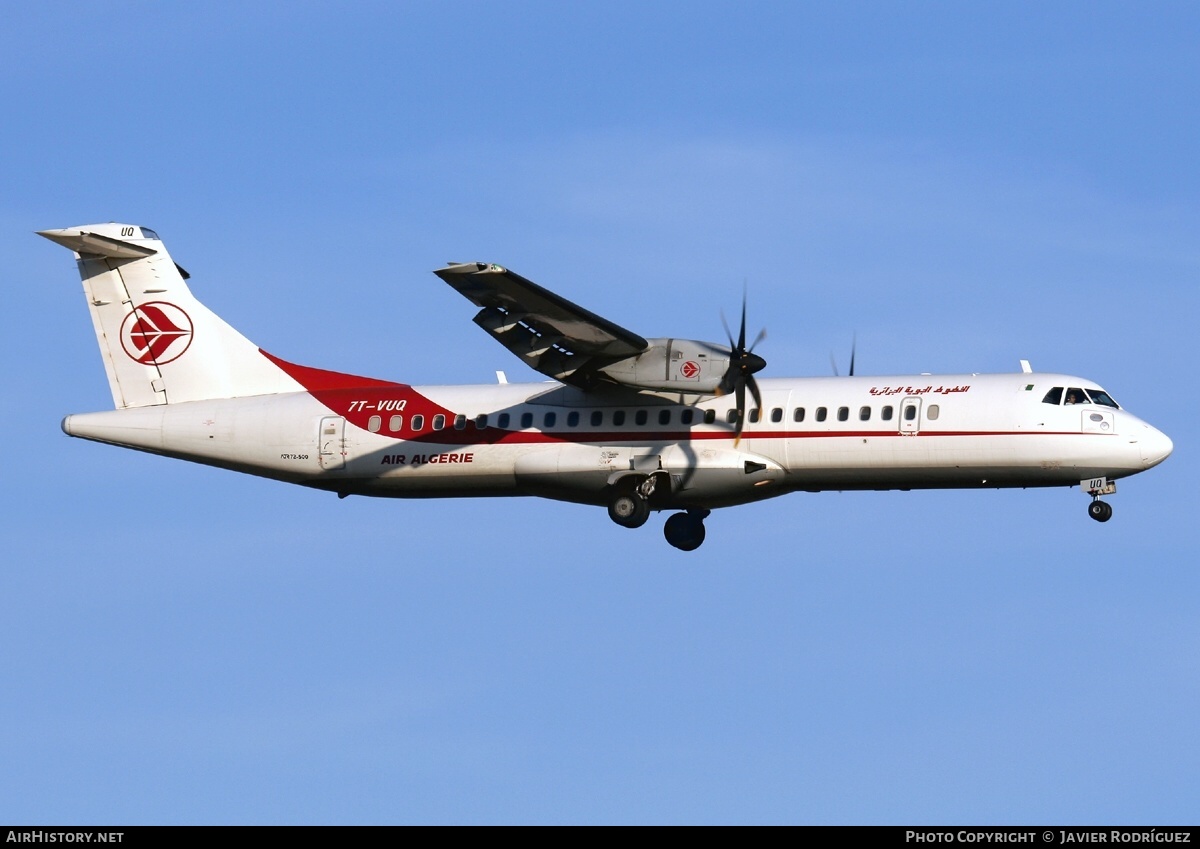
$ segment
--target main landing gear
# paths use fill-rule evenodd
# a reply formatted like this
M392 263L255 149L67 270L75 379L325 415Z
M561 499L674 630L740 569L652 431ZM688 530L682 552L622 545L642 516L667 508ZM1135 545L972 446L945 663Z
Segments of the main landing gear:
M619 525L629 528L637 528L646 523L650 513L649 502L635 491L617 493L608 505L608 512L611 519Z
M664 526L664 536L670 545L684 551L692 551L696 549L704 542L706 533L703 521L711 512L706 509L693 509L686 512L675 513L668 518Z
M655 475L650 475L637 483L628 483L619 486L614 490L608 505L609 516L616 524L629 528L639 528L647 521L651 509L649 502L655 490L657 481Z
M626 485L614 490L608 505L609 516L616 524L629 528L638 528L645 524L651 511L650 501L656 486L656 475L651 475L635 485ZM703 543L706 535L704 520L712 512L703 508L693 508L683 512L675 513L668 518L664 526L664 536L670 545L684 551L693 551Z

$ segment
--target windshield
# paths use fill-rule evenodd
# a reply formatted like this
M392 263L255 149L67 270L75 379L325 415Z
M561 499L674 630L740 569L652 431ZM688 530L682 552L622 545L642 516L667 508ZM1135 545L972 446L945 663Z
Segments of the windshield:
M1092 388L1094 389L1087 389L1086 392L1092 402L1099 405L1110 407L1115 409L1119 409L1119 405L1103 390Z

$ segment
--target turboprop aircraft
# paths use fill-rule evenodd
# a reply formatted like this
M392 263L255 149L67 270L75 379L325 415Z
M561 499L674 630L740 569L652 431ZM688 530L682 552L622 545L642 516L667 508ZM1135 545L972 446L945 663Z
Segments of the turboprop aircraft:
M1023 360L1021 373L757 379L766 362L746 344L745 303L738 336L727 345L673 338L643 338L495 264L454 262L434 272L479 309L473 322L551 382L460 386L418 386L297 365L261 350L197 300L156 232L144 227L110 223L39 232L75 253L116 410L68 415L61 424L66 434L348 495L397 497L534 496L605 506L613 522L632 529L644 524L652 511L671 510L663 530L670 545L691 551L703 543L709 511L798 491L1081 486L1093 520L1108 521L1113 509L1099 497L1115 492L1115 480L1160 464L1173 450L1169 437L1120 407L1102 387L1085 378L1033 372Z

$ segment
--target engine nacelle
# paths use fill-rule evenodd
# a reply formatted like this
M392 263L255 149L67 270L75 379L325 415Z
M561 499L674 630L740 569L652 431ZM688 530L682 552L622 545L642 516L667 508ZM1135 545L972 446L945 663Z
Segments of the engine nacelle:
M621 384L640 388L702 394L714 394L730 365L730 348L703 341L679 339L648 339L649 347L640 354L603 367L598 372Z

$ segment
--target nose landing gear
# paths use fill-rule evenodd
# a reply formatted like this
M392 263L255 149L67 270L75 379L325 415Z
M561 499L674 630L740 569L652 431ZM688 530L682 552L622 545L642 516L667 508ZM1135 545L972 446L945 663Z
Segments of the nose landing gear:
M1116 484L1102 477L1083 480L1080 485L1082 489L1090 495L1093 499L1087 508L1089 517L1099 522L1106 522L1112 517L1113 509L1108 503L1100 500L1100 495L1110 495L1116 492Z

